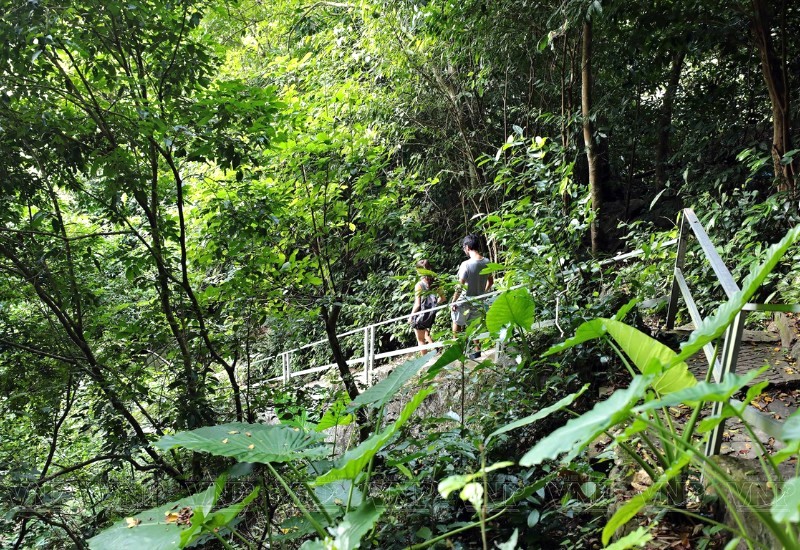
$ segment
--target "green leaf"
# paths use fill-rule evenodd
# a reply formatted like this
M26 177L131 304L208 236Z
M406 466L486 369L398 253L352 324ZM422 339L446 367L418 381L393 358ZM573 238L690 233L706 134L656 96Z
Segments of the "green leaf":
M342 508L347 506L349 497L351 499L350 506L359 506L363 501L363 495L360 489L353 484L352 480L344 479L314 488L314 491L322 506L331 514Z
M527 452L520 461L520 465L528 467L539 464L548 459L554 459L564 453L568 453L563 461L568 462L578 454L583 447L595 439L599 434L629 417L633 405L644 396L652 377L635 376L628 388L617 390L606 400L595 405L593 409L576 418L569 420L565 425L548 435Z
M800 522L800 477L795 477L786 481L782 486L781 494L774 498L771 504L771 514L773 519L778 522L796 523Z
M567 407L571 404L588 389L589 384L585 384L580 390L563 398L554 404L526 417L519 419L496 430L486 437L486 444L492 438L517 428L521 427L548 416L552 413Z
M350 398L344 392L327 410L313 430L320 432L336 426L348 425L352 423L354 419L354 415L345 413Z
M287 426L254 424L235 422L221 425L206 427L162 437L155 446L165 451L177 447L182 447L190 450L207 452L214 455L232 457L242 462L266 463L271 462L289 462L306 458L315 458L326 456L328 452L320 443L324 437L320 434L308 434Z
M706 344L720 337L736 316L755 293L786 252L797 240L800 235L800 224L790 230L781 241L769 247L764 253L765 258L760 265L753 263L750 272L743 282L741 290L719 307L713 315L705 319L690 336L686 343L681 345L681 351L673 361L677 362L684 361L695 354Z
M215 487L211 486L206 491L154 508L145 511L117 523L88 540L89 547L94 550L117 550L121 548L146 548L150 550L173 550L181 547L181 533L188 528L178 524L174 521L167 522L167 514L177 512L187 507L193 510L200 510L203 515L212 509L216 502L215 493ZM199 529L194 529L195 533L199 534Z
M695 385L697 381L685 362L675 362L676 353L656 340L638 330L622 322L611 319L601 319L608 333L631 360L641 373L647 375L651 374L657 375L653 383L653 388L660 396Z
M649 502L654 498L669 481L679 475L683 470L691 461L691 454L688 452L683 452L658 479L649 487L644 491L632 497L629 501L619 508L607 523L602 532L602 542L606 546L614 532L629 521Z
M337 526L329 529L332 536L324 541L317 540L313 541L308 541L301 546L301 550L352 550L359 547L362 537L370 531L384 510L384 506L377 506L371 501L367 501L358 508L345 515L341 523Z
M606 328L600 318L582 323L578 328L574 336L559 344L553 346L543 353L542 357L556 354L585 342L599 338L606 334Z
M670 394L666 397L645 403L635 408L635 412L642 412L658 408L671 406L683 403L695 403L703 401L726 402L736 393L749 384L755 378L769 368L768 365L758 370L750 371L742 376L729 372L721 383L700 382L693 386Z
M645 527L639 527L638 529L621 538L604 549L607 550L624 550L635 547L645 547L647 543L653 539L653 537Z
M486 325L491 334L496 334L504 327L508 325L518 326L529 332L534 320L535 309L533 300L528 289L523 287L500 294L490 307L486 315Z
M349 451L337 461L337 466L314 480L312 484L316 486L344 479L354 480L383 446L392 438L402 425L409 420L413 413L427 396L434 391L433 388L425 388L417 393L404 407L396 421L383 431L372 435L365 441Z
M791 414L784 423L781 430L782 440L786 442L800 440L800 409Z
M430 366L425 374L421 377L421 382L426 382L433 379L444 367L456 361L463 361L466 359L463 353L463 347L458 345L453 345L447 348L446 348L442 355Z
M353 402L352 407L355 408L360 406L369 405L375 408L380 408L390 401L403 386L407 382L416 375L419 371L430 359L434 357L435 352L431 352L421 357L407 361L395 368L389 376L369 388L359 395Z

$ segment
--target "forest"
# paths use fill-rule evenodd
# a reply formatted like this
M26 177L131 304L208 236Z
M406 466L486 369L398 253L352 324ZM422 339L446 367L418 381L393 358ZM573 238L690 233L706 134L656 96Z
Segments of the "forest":
M757 371L697 379L687 365L705 349L722 357L722 341L749 303L800 304L800 96L800 4L786 0L562 0L166 0L1 0L0 31L0 548L126 549L585 548L800 548L800 413L785 420L780 448L754 442L763 452L750 463L764 475L761 502L703 449L710 432L726 418L746 422L742 408L766 390ZM464 331L453 334L447 305L431 329L439 350L396 356L367 385L355 359L364 355L365 326L396 318L372 332L375 354L416 346L408 321L420 273L433 276L447 300L459 289L457 274L465 235L479 234L497 296ZM695 242L688 243L685 274L705 320L684 340L665 330L684 208L693 209L741 290L727 295ZM760 309L747 316L747 329L764 330L778 315ZM618 490L625 471L642 472L641 491ZM283 374L327 364L328 371L287 379ZM691 311L681 308L676 324L692 323ZM800 308L787 307L781 319L793 321ZM478 334L483 357L470 358ZM429 259L433 272L417 272L422 259Z

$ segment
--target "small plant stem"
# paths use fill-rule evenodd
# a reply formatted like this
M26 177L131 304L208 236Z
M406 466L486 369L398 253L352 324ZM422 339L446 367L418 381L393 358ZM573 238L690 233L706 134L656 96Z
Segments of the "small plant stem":
M668 456L665 449L663 452L659 450L648 436L643 432L640 436L642 440L655 457L660 465L665 469L668 468L672 460L669 454ZM663 440L662 443L663 446Z
M233 546L228 543L218 532L205 526L204 525L202 530L207 532L211 534L218 539L221 544L228 550L234 550ZM249 548L249 543L248 546Z
M324 528L310 513L300 500L296 494L274 468L271 463L265 462L266 465L271 472L282 486L287 493L287 494L317 532L320 537L324 539L327 535L327 534Z
M717 463L705 456L705 454L690 444L685 444L684 449L688 452L697 457L699 462L708 468L707 473L716 477L720 482L731 494L757 517L759 522L765 526L775 537L781 544L783 548L796 548L799 546L796 534L789 532L773 519L770 510L763 510L753 504L749 498L736 483L730 483L730 477ZM740 527L744 532L744 528L740 523Z
M235 529L231 529L231 533L243 543L245 544L248 549L252 549L252 546L248 540L236 530Z
M768 451L753 430L751 425L745 421L742 415L734 408L736 416L742 423L750 436L751 440L756 443L760 451L758 458L764 472L768 479L768 481L772 486L774 495L777 496L777 487L775 483L775 479L783 479L776 465L770 460L764 460L764 456L769 456Z
M648 475L654 482L658 476L655 470L627 444L623 442L618 442L618 444Z
M474 522L458 528L419 544L407 547L405 550L421 550L448 538L449 537L476 527L480 526L480 522ZM495 519L502 515L506 511L505 509L490 517L486 518L487 522Z
M350 510L352 498L354 491L355 485L354 480L351 480L350 488L349 488L347 501L346 506L345 514L347 514Z
M481 500L481 504L479 514L482 541L484 550L488 550L488 546L486 528L487 506L488 494L488 483L486 471L485 447L482 443L480 446L481 460L481 470L483 474L482 478L483 484L483 497Z
M605 340L614 350L617 355L621 360L627 371L628 371L632 378L636 376L636 373L628 360L625 355L622 351L610 338L606 337Z
M691 442L691 438L694 432L694 428L696 424L703 406L704 406L705 402L700 400L695 406L689 421L685 427L682 439L685 444L689 444ZM719 346L714 346L714 353L710 362L711 366L706 373L705 382L709 382L713 373L713 365L715 364L718 354Z
M314 502L319 510L324 516L328 524L332 525L333 521L331 517L328 513L326 509L322 504L315 492L304 479L301 482L305 488L310 497ZM287 465L292 471L298 479L303 478L291 462L288 462Z

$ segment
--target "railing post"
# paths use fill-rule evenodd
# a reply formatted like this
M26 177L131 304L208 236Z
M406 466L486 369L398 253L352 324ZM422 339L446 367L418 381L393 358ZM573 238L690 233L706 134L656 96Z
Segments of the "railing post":
M288 385L291 377L290 360L290 352L285 352L281 354L282 358L283 368L283 381L285 385Z
M676 316L680 289L675 273L682 272L685 261L685 255L689 230L685 214L682 211L680 215L681 218L677 250L669 301L666 320L666 330L673 330Z
M740 311L726 330L724 340L719 373L713 364L709 366L713 371L713 378L717 383L721 383L729 373L735 373L742 339L744 323L746 313ZM705 452L706 456L718 455L720 451L725 424L724 419L712 431L706 445ZM717 416L722 413L723 403L718 401L713 403L712 416Z
M364 327L363 344L363 369L364 367L363 376L363 382L366 387L368 380L368 369L370 346L370 341L369 337L370 327Z

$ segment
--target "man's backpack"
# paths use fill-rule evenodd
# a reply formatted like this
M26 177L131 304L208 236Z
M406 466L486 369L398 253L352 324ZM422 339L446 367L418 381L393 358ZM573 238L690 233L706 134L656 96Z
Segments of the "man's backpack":
M438 300L438 296L434 293L421 296L420 310L414 315L413 322L413 327L419 329L430 329L434 322L437 311L432 309L437 306Z

